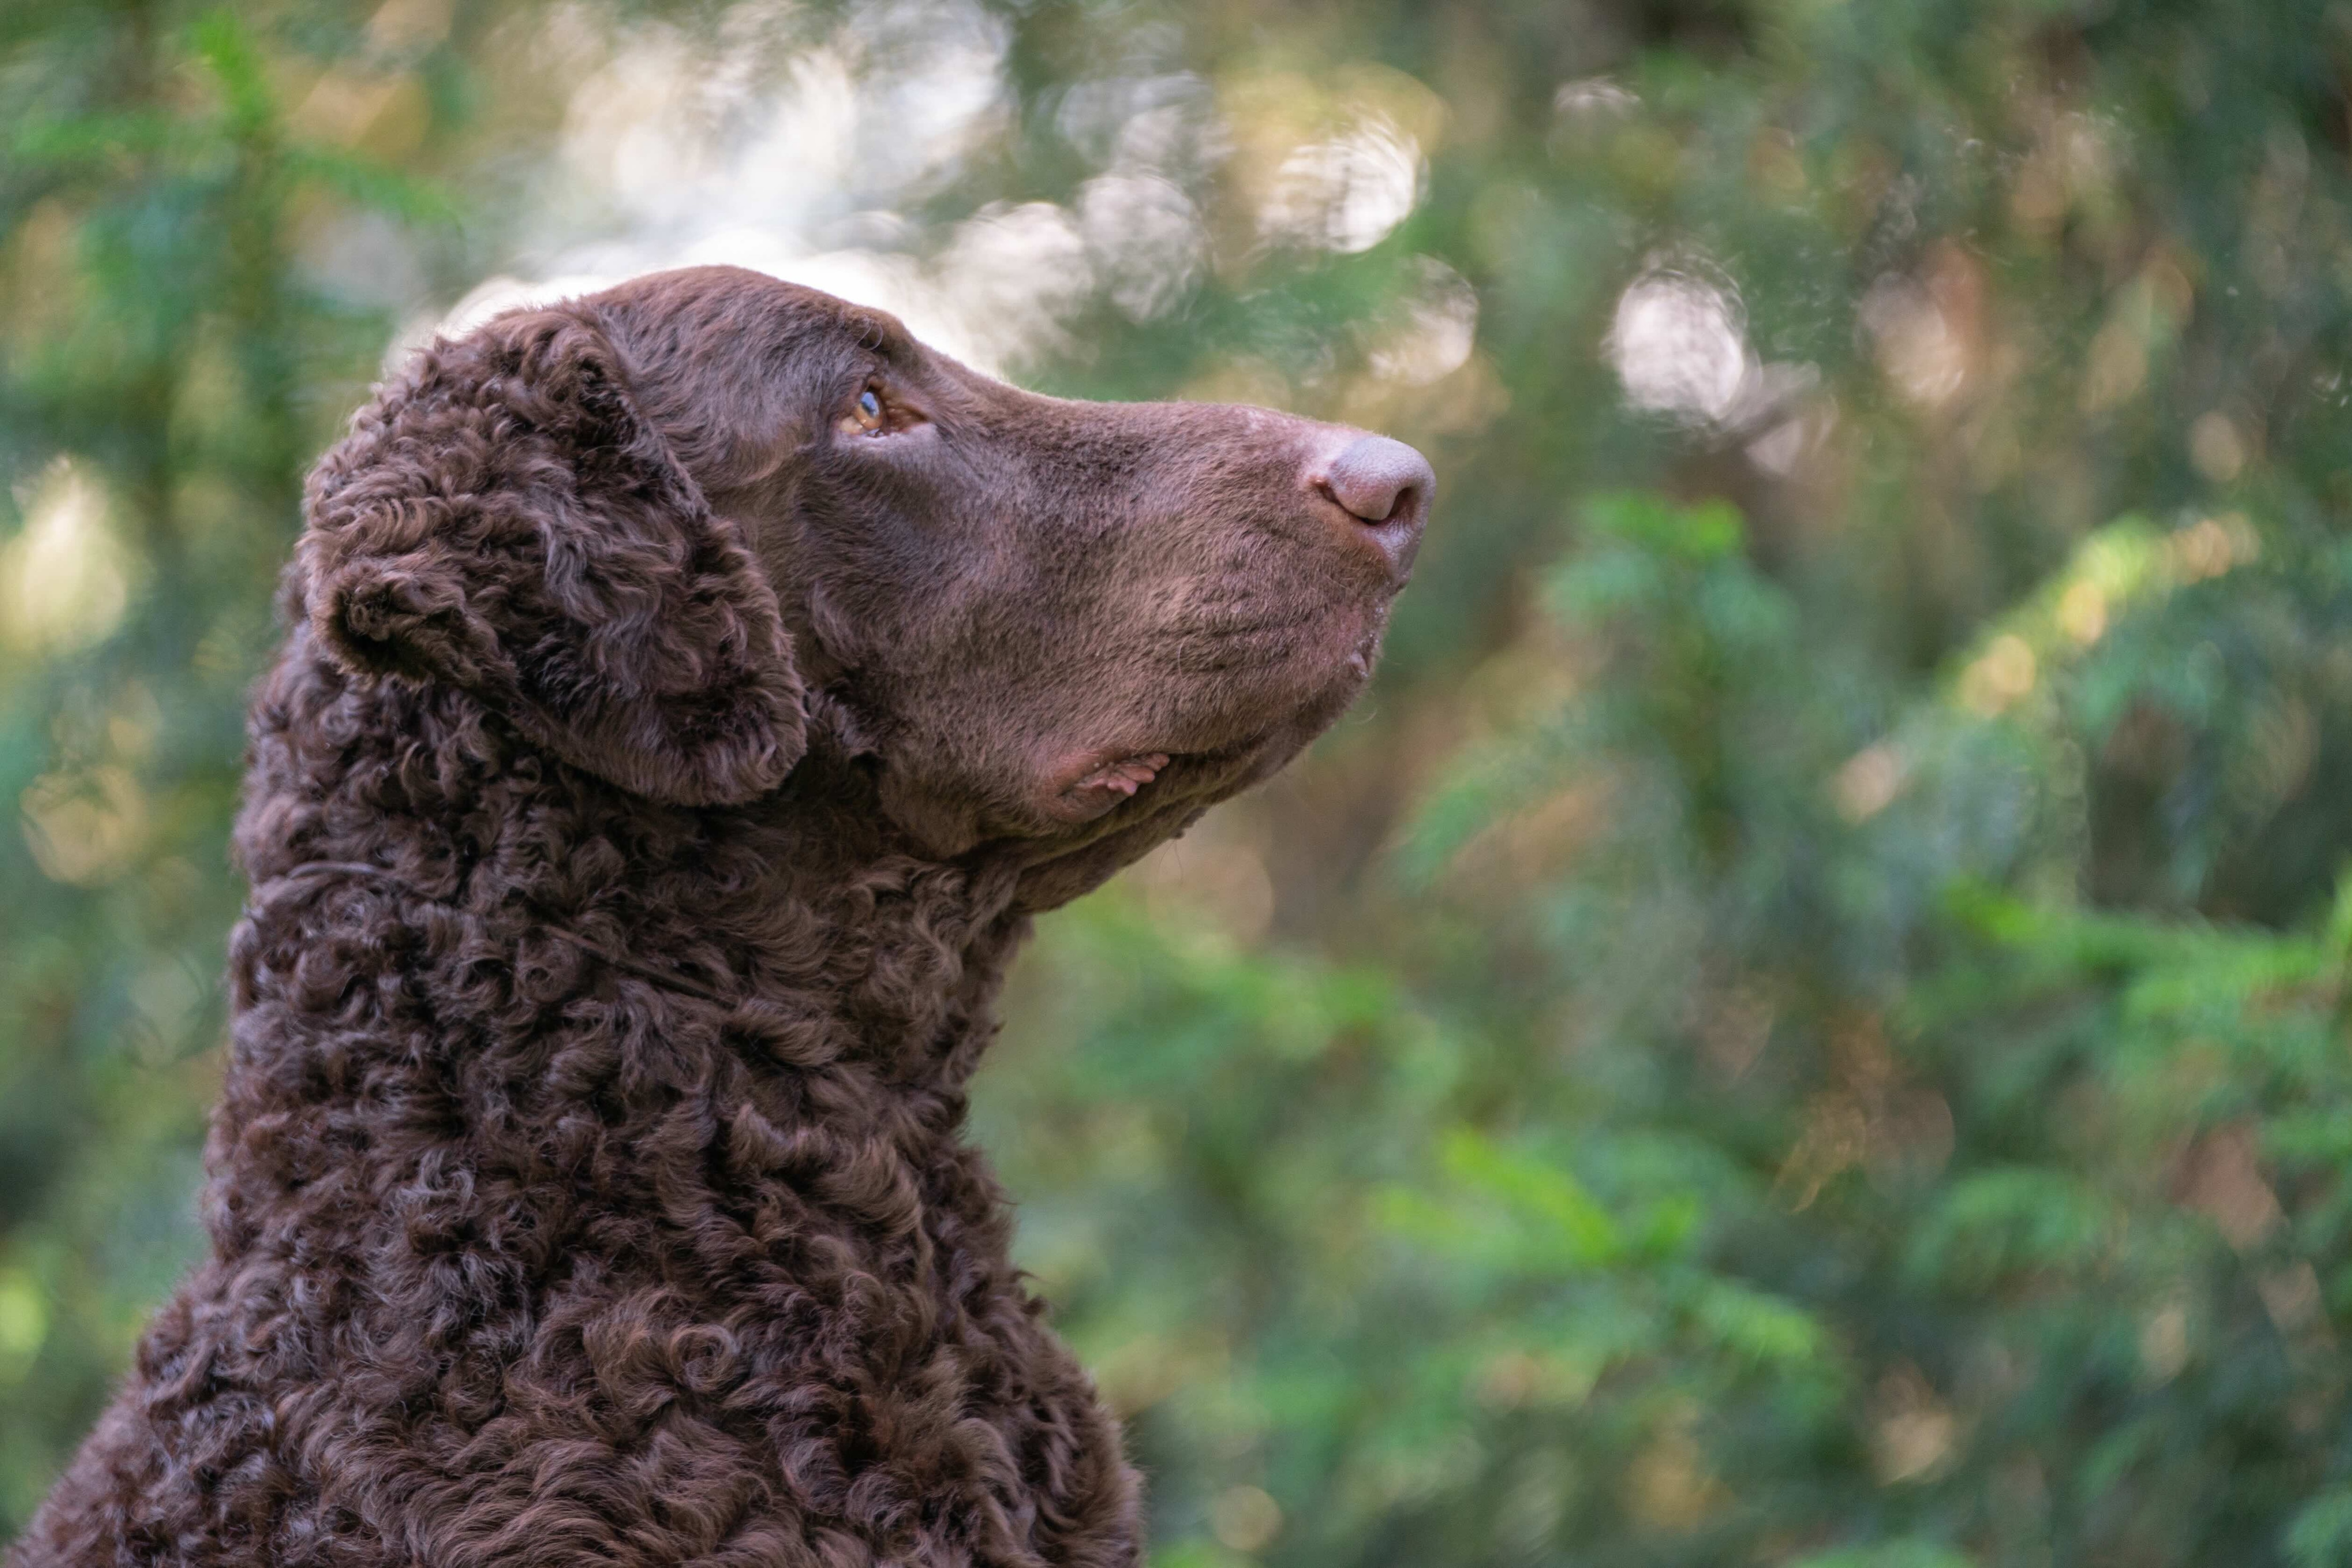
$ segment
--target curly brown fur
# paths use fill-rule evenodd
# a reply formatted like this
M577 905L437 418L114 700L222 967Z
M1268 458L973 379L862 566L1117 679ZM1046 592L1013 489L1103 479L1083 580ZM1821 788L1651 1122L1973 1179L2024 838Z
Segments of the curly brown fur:
M15 1552L15 1564L1125 1564L1138 1558L1137 1489L1113 1423L1010 1266L1004 1197L959 1130L999 981L1034 913L1069 899L1288 758L1359 688L1427 505L1426 468L1392 444L1251 409L1069 403L1013 392L921 350L890 319L746 273L701 268L499 321L433 349L375 401L312 476L308 528L282 593L292 633L256 696L238 852L255 892L232 943L232 1063L207 1149L210 1258L153 1321L125 1386Z

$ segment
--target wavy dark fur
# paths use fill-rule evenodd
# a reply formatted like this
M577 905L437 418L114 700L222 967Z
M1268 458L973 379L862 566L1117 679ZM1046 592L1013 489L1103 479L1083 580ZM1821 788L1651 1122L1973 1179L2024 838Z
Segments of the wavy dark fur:
M911 346L888 319L740 274L705 271L518 317L434 350L383 394L312 478L310 527L283 594L292 636L256 695L238 852L255 892L232 943L232 1063L209 1143L204 1214L214 1253L153 1321L125 1386L12 1557L14 1564L1127 1564L1138 1557L1137 1490L1112 1420L1010 1266L1004 1197L960 1131L1000 978L1034 910L1078 892L1285 758L1350 696L1362 671L1319 643L1260 659L1295 674L1237 706L1228 679L1180 701L1160 688L1187 676L1131 649L1152 571L1197 591L1232 539L1131 559L1097 549L1132 586L1087 598L1084 556L1035 532L988 549L1045 550L1021 591L1097 667L1093 681L1007 695L1002 713L924 709L922 657L1050 665L994 600L936 598L904 624L963 620L962 641L923 650L886 612L921 595L858 549L905 518L973 505L1214 534L1290 493L1320 427L1230 410L1204 456L1201 410L1146 413L1025 398ZM1134 800L1096 801L1021 771L1099 733L1104 680L1173 728L1158 747L1190 754ZM885 385L963 456L862 472L834 415L862 384ZM1367 653L1393 584L1325 566L1306 607L1343 623L1328 646ZM1207 474L1242 499L1221 516L1148 499ZM936 761L955 725L992 727L964 776ZM1253 577L1310 534L1301 524L1247 560ZM1104 442L1128 454L1106 488Z

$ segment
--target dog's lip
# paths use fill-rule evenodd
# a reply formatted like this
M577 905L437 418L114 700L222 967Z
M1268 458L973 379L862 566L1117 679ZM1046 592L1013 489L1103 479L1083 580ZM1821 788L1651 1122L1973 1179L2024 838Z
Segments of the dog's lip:
M1138 795L1168 768L1178 754L1166 750L1117 746L1094 748L1066 760L1049 775L1044 806L1049 816L1065 822L1085 822L1100 816L1113 807Z
M1066 787L1064 792L1104 788L1131 799L1141 787L1150 783L1171 761L1171 755L1162 751L1125 755L1105 763Z

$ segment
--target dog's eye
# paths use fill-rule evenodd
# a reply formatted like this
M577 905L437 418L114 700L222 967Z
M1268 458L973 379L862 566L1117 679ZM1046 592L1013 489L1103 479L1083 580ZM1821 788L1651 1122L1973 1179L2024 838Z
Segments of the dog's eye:
M885 404L876 391L870 386L861 392L851 411L840 423L845 433L858 434L875 434L883 429L887 415Z

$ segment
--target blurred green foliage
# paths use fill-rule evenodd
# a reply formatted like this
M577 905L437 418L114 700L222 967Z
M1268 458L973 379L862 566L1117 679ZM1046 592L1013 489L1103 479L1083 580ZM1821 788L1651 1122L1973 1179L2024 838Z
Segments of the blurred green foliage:
M1374 695L1298 768L1041 929L975 1117L1023 1205L1023 1256L1130 1427L1163 1564L1775 1563L1808 1568L2352 1563L2352 1054L2346 1051L2352 850L2352 7L2314 0L1519 0L679 5L19 2L0 27L0 1533L22 1523L198 1239L189 1206L218 1047L241 695L275 638L268 605L308 461L362 397L386 350L495 272L554 273L601 234L648 231L589 155L605 141L701 190L613 128L696 108L645 102L646 61L701 62L753 107L835 60L917 135L926 102L907 38L965 39L988 88L952 153L885 188L812 198L812 246L920 269L1011 214L1047 224L1141 191L1160 270L1118 259L1120 225L1069 222L1078 277L1018 357L1026 382L1079 396L1243 396L1390 429L1436 458L1443 504Z

